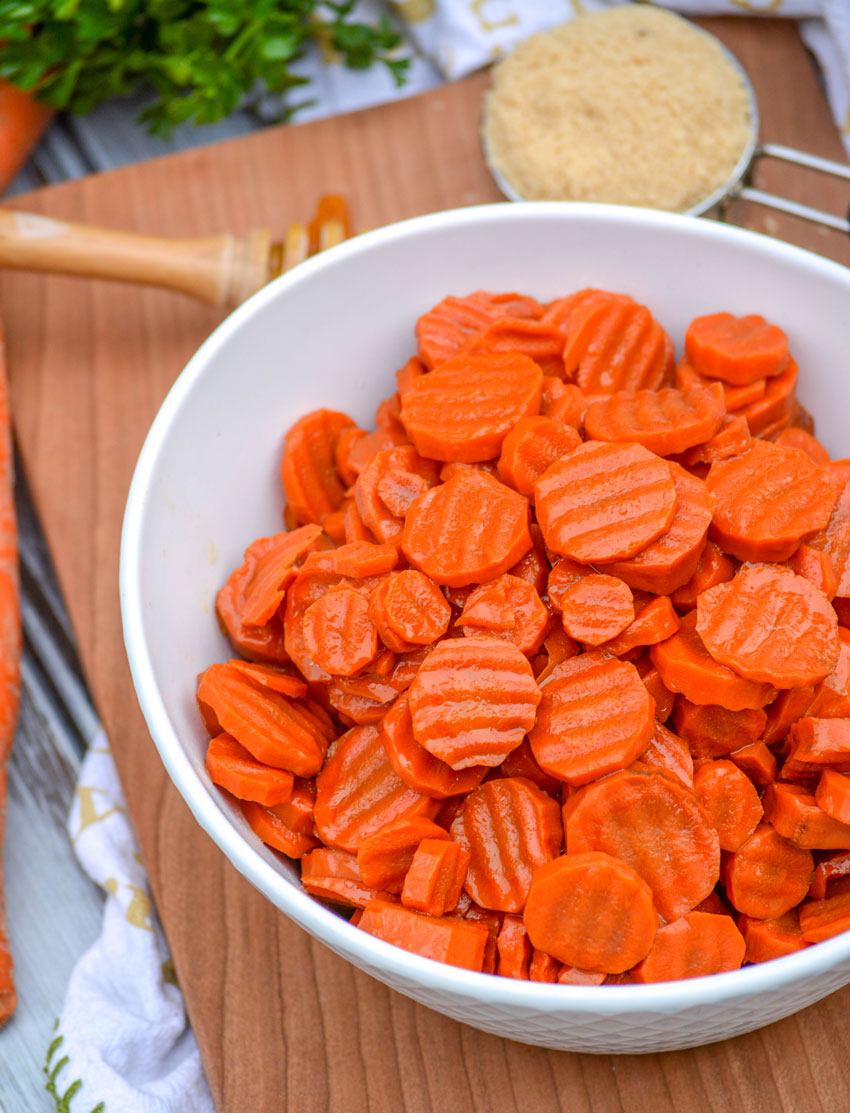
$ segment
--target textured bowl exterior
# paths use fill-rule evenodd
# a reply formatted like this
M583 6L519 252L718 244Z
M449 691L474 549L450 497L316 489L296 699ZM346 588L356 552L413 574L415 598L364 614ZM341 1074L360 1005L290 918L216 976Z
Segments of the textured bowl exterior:
M281 529L280 453L286 428L301 414L322 405L343 410L368 425L378 401L393 389L392 373L412 352L415 317L448 293L515 289L547 299L586 285L626 291L649 306L679 341L691 317L711 311L760 312L784 326L801 369L802 401L817 418L819 435L834 456L846 455L850 381L845 372L850 271L806 252L755 234L694 218L618 207L553 203L528 203L456 210L401 223L359 237L308 262L267 286L226 320L195 355L170 391L144 444L129 495L122 538L120 586L125 642L139 701L165 766L199 822L241 872L294 921L365 972L434 1009L495 1034L545 1047L592 1052L651 1052L699 1045L752 1030L803 1008L850 981L850 932L776 961L708 978L649 986L570 987L517 981L459 970L413 955L368 936L303 892L294 866L260 844L237 811L212 787L203 765L206 740L194 702L195 677L208 664L231 655L214 618L215 594L251 539Z

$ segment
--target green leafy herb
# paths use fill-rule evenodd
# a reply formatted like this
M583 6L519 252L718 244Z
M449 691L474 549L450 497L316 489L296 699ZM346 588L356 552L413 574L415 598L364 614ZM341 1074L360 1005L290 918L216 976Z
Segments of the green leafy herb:
M0 0L0 77L33 93L51 107L85 113L103 100L151 86L157 95L141 116L153 133L168 134L174 125L187 121L206 124L225 116L238 106L244 95L263 87L278 95L308 80L292 71L292 64L313 39L337 55L350 69L363 70L378 62L386 67L400 86L409 61L396 55L401 37L386 17L373 26L353 18L354 0L321 3L317 0Z

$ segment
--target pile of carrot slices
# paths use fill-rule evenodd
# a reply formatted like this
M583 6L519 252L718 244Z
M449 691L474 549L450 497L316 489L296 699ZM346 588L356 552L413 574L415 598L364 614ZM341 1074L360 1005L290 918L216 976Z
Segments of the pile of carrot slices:
M707 315L690 323L678 364L673 341L649 310L624 294L586 289L546 304L515 293L448 297L416 322L417 352L396 374L396 391L379 405L371 431L326 408L300 418L286 436L283 458L284 530L253 541L218 596L218 617L235 655L202 673L196 698L211 738L205 763L212 781L237 801L258 839L299 864L305 891L349 913L361 930L434 960L502 976L571 985L664 981L721 972L788 954L850 928L850 459L831 462L796 395L798 371L783 330L758 316Z

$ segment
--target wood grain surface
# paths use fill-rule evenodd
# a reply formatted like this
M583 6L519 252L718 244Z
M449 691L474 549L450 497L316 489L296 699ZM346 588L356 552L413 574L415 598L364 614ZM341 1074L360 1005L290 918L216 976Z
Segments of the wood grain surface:
M143 436L163 396L190 354L218 321L215 312L167 293L7 273L0 284L7 329L17 434L26 469L54 554L87 671L113 747L216 1104L224 1112L375 1113L490 1112L650 1113L815 1112L850 1110L846 1047L850 988L768 1029L702 1049L641 1057L606 1057L544 1051L480 1033L419 1006L354 970L296 928L240 878L196 824L166 777L134 700L121 637L117 583L119 532L127 489ZM274 230L309 213L318 194L333 190L349 196L359 226L369 227L418 213L498 199L479 155L477 127L483 75L391 106L299 127L279 129L58 187L19 199L19 206L65 218L161 234L196 235L268 224ZM764 138L798 145L839 159L844 155L813 71L792 23L714 20L705 22L733 48L753 77L761 103ZM850 246L837 235L738 204L731 214L735 219L850 263ZM787 189L838 212L846 210L848 187L783 167L766 165L757 172L762 185Z

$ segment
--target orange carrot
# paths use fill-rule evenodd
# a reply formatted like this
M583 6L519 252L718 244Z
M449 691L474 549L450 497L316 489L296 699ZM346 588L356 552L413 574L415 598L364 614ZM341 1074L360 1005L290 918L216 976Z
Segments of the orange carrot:
M597 299L574 311L570 316L568 339L563 353L565 374L587 394L612 394L619 390L658 389L673 366L673 345L670 339L646 307L630 301L619 300L602 303Z
M444 840L441 835L441 839L424 839L414 852L411 864L405 876L401 895L402 905L437 917L442 916L456 908L461 892L471 856L455 842Z
M534 522L530 528L532 547L518 562L508 570L509 574L525 581L531 585L540 597L546 594L549 571L549 563L548 558L539 527Z
M724 880L728 898L737 910L756 919L775 919L794 908L805 896L811 881L813 870L813 860L810 851L798 847L778 833L769 823L762 823L748 840L735 852L729 855L724 868Z
M255 760L249 752L229 734L223 733L211 739L207 749L205 765L212 781L238 798L254 801L268 807L285 802L291 798L293 792L294 776L288 771L265 765Z
M400 894L417 849L423 841L448 840L449 834L429 818L413 816L392 822L363 839L356 852L356 862L363 882L372 888Z
M506 574L477 587L468 596L456 625L463 628L464 635L489 636L512 643L526 656L532 656L540 648L549 629L550 615L533 586L513 575Z
M564 964L561 968L557 978L558 984L582 986L600 985L607 982L623 980L627 982L631 980L627 974L606 976L603 972L586 971Z
M830 601L834 598L838 585L838 578L832 558L828 553L805 544L801 544L786 564L791 571L813 583Z
M623 391L593 402L587 410L584 421L587 438L592 440L640 444L659 456L677 454L708 441L720 428L726 409L722 390L719 385L703 386L694 385L682 391L676 389Z
M312 824L298 817L294 826L292 820L293 810L289 802L267 807L253 801L241 800L240 806L246 820L255 834L267 845L291 858L297 859L302 857L319 846L319 840L308 831Z
M534 360L545 374L563 378L563 359L564 335L556 326L538 320L505 316L496 319L481 332L467 340L460 349L461 354L491 352L520 353Z
M294 424L287 435L281 469L281 476L288 507L298 523L320 523L324 516L339 507L345 493L345 489L336 466L335 454L337 442L343 430L355 426L348 416L331 410L321 409L307 415Z
M528 979L532 981L553 984L559 982L559 976L564 967L560 961L540 950L533 949L528 971Z
M451 619L451 608L433 581L419 571L408 569L392 575L372 592L369 602L369 615L385 645L396 652L403 653L418 645L429 645L445 634Z
M657 669L651 664L651 659L647 658L650 666L647 670L641 673L641 678L645 688L653 701L655 708L655 718L657 723L666 723L673 709L676 698L676 694L668 689L664 684Z
M487 927L469 921L450 918L434 918L381 899L375 899L366 905L358 925L360 929L385 941L428 958L451 965L481 971L489 936Z
M676 365L675 372L676 385L681 392L694 385L703 386L717 384L722 387L726 411L730 414L760 399L765 393L767 382L765 378L753 380L749 383L737 386L700 373L684 358Z
M728 313L717 313L696 318L689 326L685 338L685 353L688 360L699 373L737 385L743 385L778 374L788 363L788 346L786 334L757 314L737 318Z
M497 972L500 976L523 980L530 980L530 967L534 952L522 917L507 912L503 917L497 940L498 961Z
M763 797L764 815L777 832L796 846L806 851L814 849L850 849L850 823L842 822L828 814L819 807L813 794L800 785L776 782L766 788Z
M410 445L379 450L360 473L354 486L355 502L363 522L381 541L397 544L407 511L415 499L437 483L438 469L435 461L423 459Z
M376 657L379 647L378 631L369 616L369 602L361 593L346 585L339 585L308 607L304 615L303 636L306 650L317 666L332 675L353 676L360 672Z
M737 851L754 832L764 814L756 789L745 773L730 761L725 760L705 761L695 773L693 785L696 797L707 813L718 834L721 849L727 851Z
M562 782L543 771L536 760L527 737L521 744L506 757L496 771L496 776L508 778L512 777L525 778L550 795L557 798L562 788Z
M591 571L588 567L568 558L562 558L553 565L548 575L546 592L550 606L560 614L561 608L561 601L566 591Z
M484 329L491 321L504 316L539 319L544 311L533 299L517 295L493 295L479 290L465 298L448 297L417 320L416 333L419 344L419 356L426 368L431 370L455 354L469 338Z
M660 926L649 954L632 971L632 977L639 983L659 982L696 977L738 969L744 960L746 944L732 917L691 910L682 919Z
M761 920L742 914L738 920L738 926L746 944L745 961L752 963L767 961L804 949L808 944L802 937L798 913L795 908L778 918Z
M385 893L365 885L362 879L355 855L335 848L319 847L301 857L301 880L303 888L313 896L341 905L362 909L373 899L385 897Z
M755 742L761 735L767 721L767 714L762 709L747 709L732 711L717 705L699 705L680 697L674 708L672 719L675 730L687 743L694 757L702 759L712 759L725 757L743 744Z
M683 740L660 723L656 723L653 735L646 749L638 761L631 765L632 770L661 770L670 773L690 789L694 788L694 763L687 745Z
M828 855L817 863L808 893L809 898L818 900L823 899L832 892L836 880L850 876L850 851L842 851Z
M227 662L228 666L246 677L259 687L273 690L296 699L303 697L307 694L307 685L303 680L280 668L242 660L234 658Z
M840 493L832 514L825 526L808 542L814 547L828 554L832 562L834 571L837 577L836 596L846 599L850 594L850 482L841 482L830 467L824 470L832 483L839 483Z
M541 318L545 323L555 325L566 336L569 332L571 320L574 314L591 306L624 303L634 304L634 299L628 295L594 288L584 288L565 297L558 298L548 303Z
M725 417L716 433L708 440L689 449L675 458L681 464L691 469L709 465L717 461L743 455L752 449L752 437L745 418L741 415L730 415Z
M768 747L785 740L793 724L806 715L814 699L815 691L813 687L783 690L766 709L766 723L761 738Z
M805 452L816 465L824 465L830 462L829 454L820 442L811 434L800 428L786 428L779 434L774 443L784 447L796 448Z
M560 379L544 376L541 406L541 415L577 429L581 429L589 401L582 391L574 384L562 382Z
M503 440L498 465L498 473L503 482L525 496L533 498L534 485L549 466L582 443L582 438L573 426L553 417L538 415L520 418Z
M629 653L634 649L659 643L672 636L679 629L680 623L672 604L667 596L658 596L638 610L636 607L636 617L619 635L601 644L599 648L608 653L620 656Z
M681 610L689 610L696 606L696 600L701 593L720 583L727 582L733 578L738 567L738 563L725 554L712 542L708 540L700 554L696 570L687 582L672 592L671 600L675 606Z
M798 408L796 397L796 388L799 372L796 362L790 358L785 369L775 376L767 380L764 395L740 408L736 413L745 418L752 436L767 438L773 432L777 433L789 425Z
M563 594L560 600L561 616L564 630L572 637L591 646L597 646L611 641L633 624L635 617L634 599L631 590L623 581L611 576L599 574L589 574L571 585Z

